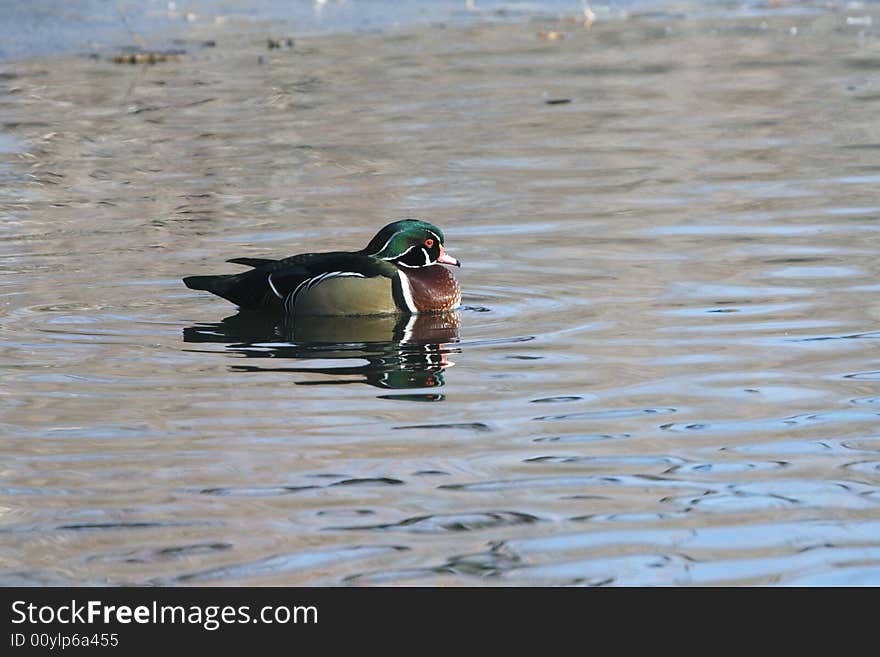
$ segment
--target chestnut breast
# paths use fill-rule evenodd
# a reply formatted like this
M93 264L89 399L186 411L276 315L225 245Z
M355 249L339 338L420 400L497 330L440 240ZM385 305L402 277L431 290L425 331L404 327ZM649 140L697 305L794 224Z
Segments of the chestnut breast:
M410 268L402 270L409 285L414 304L419 312L438 312L449 311L459 308L461 300L461 290L458 282L451 271L442 265L433 265L428 267Z

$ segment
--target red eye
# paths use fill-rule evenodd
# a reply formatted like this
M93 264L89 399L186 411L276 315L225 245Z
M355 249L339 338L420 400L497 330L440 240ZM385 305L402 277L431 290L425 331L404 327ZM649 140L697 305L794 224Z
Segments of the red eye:
M431 248L434 244L434 240L431 238L429 238L425 240L424 244L429 248Z

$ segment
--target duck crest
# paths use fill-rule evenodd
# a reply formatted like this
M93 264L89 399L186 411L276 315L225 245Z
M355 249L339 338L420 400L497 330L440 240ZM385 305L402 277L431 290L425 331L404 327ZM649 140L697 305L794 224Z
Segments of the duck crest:
M404 295L411 312L441 312L453 310L460 306L461 298L461 291L459 283L452 273L440 264L417 268L399 269L399 275L405 288Z

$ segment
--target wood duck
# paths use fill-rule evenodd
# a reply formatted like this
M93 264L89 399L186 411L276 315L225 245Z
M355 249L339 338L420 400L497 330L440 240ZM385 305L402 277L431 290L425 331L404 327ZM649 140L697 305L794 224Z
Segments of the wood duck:
M460 266L460 262L444 252L444 236L441 230L426 222L408 219L391 223L380 230L364 249L354 252L305 253L278 260L258 258L234 258L227 262L253 267L249 271L237 274L186 277L182 280L190 289L205 290L228 300L244 309L263 309L282 310L289 316L322 316L438 313L456 309L460 306L461 292L458 280L442 264Z

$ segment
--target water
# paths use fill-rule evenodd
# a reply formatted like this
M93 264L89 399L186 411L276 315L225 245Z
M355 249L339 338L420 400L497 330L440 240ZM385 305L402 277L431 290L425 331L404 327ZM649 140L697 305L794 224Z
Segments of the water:
M124 45L158 48L180 45L174 42L192 26L199 28L230 22L260 21L268 35L277 32L299 35L320 33L373 31L396 27L435 23L460 24L514 21L537 15L558 16L583 11L583 0L539 0L535 2L507 2L499 0L78 0L74 3L63 0L29 0L24 3L13 0L0 0L0 61L69 52L113 52ZM645 9L661 3L657 0L614 0L610 4L595 5L601 15L619 14L635 7Z
M462 26L415 26L369 34L312 36L287 49L266 50L265 26L234 23L195 29L183 58L144 68L73 56L24 61L0 68L2 248L0 546L3 584L541 585L880 584L880 158L879 16L871 5L843 10L797 6L712 13L636 13L600 20L588 30L562 21L530 19ZM242 314L220 299L184 288L182 275L239 271L224 259L362 247L380 226L404 215L425 218L446 231L448 251L462 261L463 309L454 317L322 323L296 333L272 318ZM541 40L541 31L564 31L567 39Z

